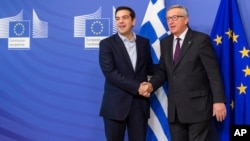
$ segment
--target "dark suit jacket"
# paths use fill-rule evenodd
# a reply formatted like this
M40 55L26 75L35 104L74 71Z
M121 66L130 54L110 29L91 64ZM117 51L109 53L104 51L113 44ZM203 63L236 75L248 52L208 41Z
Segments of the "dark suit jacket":
M105 39L100 42L99 59L100 66L103 73L105 77L105 82L103 99L100 112L100 115L104 117L109 119L120 120L124 120L128 114L132 104L133 99L136 95L139 99L141 104L141 107L145 114L145 117L149 118L149 99L138 95L138 89L141 82L147 81L147 75L153 74L154 68L154 64L153 66L150 50L150 45L149 40L140 36L136 36L137 61L135 70L134 70L128 54L124 44L122 40L117 33Z
M179 120L184 123L191 123L205 121L212 118L212 104L218 102L225 102L225 98L223 85L218 64L216 58L214 50L212 46L211 41L208 35L198 32L189 29L186 35L182 45L180 55L175 66L173 63L173 42L174 36L170 35L165 38L160 42L161 48L161 55L159 69L152 77L150 81L155 89L159 88L166 80L168 84L168 118L170 122L174 121L177 110Z

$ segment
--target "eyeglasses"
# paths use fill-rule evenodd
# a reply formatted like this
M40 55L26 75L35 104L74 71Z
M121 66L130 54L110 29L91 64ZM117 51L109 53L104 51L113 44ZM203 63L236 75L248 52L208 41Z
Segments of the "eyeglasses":
M185 17L183 16L175 15L171 17L168 17L166 18L169 23L170 20L177 21L179 17Z

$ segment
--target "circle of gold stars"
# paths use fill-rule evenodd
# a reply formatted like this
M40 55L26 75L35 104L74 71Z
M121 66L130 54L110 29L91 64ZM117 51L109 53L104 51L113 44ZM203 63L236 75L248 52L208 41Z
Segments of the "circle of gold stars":
M96 35L100 35L103 31L104 27L102 22L97 20L98 21L94 21L91 25L91 32ZM99 31L95 31L94 27L96 26L100 26L100 30Z
M229 29L223 34L225 34L227 35L230 42L228 43L233 43L234 48L236 48L236 44L237 44L240 37L240 35L235 33L231 28L227 28ZM240 86L238 83L236 87L239 92L238 94L241 95L247 95L248 84L242 82L241 81ZM238 52L241 53L241 59L249 59L250 55L249 56L250 51L249 47L245 46L244 46L240 48ZM223 44L222 42L223 40L221 39L225 36L221 35L219 35L217 34L213 41L215 41L217 46L219 46ZM246 65L242 70L243 73L245 78L244 79L246 78L246 77L250 77L250 69L249 65ZM233 110L235 103L234 105L234 101L232 101L233 102L229 105L232 107ZM236 62L238 63L242 63L243 61L241 62ZM225 40L223 41L228 41L226 40ZM244 80L242 78L242 80L240 81ZM241 61L240 59L239 61Z
M22 23L18 22L20 23L16 23L14 26L14 34L17 36L22 36L24 34L25 30L25 27ZM17 28L21 28L21 32L20 30L18 33Z

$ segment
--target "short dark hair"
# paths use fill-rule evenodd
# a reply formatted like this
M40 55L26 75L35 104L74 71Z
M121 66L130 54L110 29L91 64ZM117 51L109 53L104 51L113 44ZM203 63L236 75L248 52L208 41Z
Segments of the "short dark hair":
M115 12L115 16L117 12L121 10L128 10L130 13L131 18L134 19L136 15L135 14L134 10L132 8L125 6L121 6L117 7L117 8Z

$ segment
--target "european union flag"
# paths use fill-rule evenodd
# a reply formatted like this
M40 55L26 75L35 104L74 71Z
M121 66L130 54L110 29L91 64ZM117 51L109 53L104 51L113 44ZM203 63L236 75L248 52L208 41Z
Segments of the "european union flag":
M28 37L30 36L29 32L30 34L30 22L28 21L12 21L14 22L9 22L9 37Z
M86 19L86 24L85 22L86 26L85 25L86 29L86 36L109 36L110 30L109 30L110 28L109 19Z
M217 126L219 130L220 136L222 141L229 141L230 129L230 125L250 124L250 64L250 60L249 55L250 49L248 45L244 31L241 20L237 2L236 0L221 0L221 2L217 14L213 27L212 31L211 36L218 60L221 66L221 72L223 76L224 82L225 91L227 99L227 117L223 123L218 123Z

